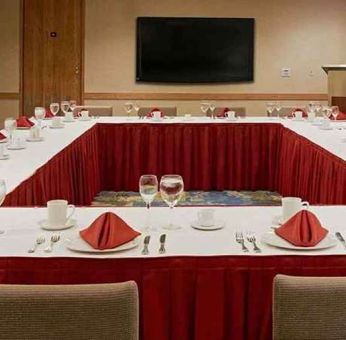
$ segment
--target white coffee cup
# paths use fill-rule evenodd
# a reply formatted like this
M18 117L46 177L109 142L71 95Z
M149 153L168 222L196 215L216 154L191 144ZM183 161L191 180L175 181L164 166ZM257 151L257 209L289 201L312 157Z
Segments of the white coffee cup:
M301 111L296 111L295 110L294 115L297 120L301 120L303 117L303 112Z
M53 116L51 123L53 128L54 127L61 127L62 125L60 117L55 116L54 118Z
M30 128L30 134L29 134L31 139L39 139L40 137L40 132L41 132L39 127L35 125Z
M297 197L286 197L282 198L282 217L283 223L284 223L297 213L302 210L303 207L309 208L309 203L306 201L302 201L302 199Z
M68 201L59 199L57 200L51 200L47 202L48 218L48 223L51 227L52 226L60 227L65 225L75 212L75 206L71 204L69 206ZM72 209L71 213L67 216L67 211L69 208Z
M85 110L83 110L80 112L80 116L81 120L88 120L89 118L89 111Z
M152 113L152 117L156 120L160 120L161 116L161 112L159 111L153 111Z
M74 117L73 112L66 112L65 115L65 120L68 121L73 121L74 119Z
M236 118L236 114L235 111L229 111L225 112L226 117L229 119L234 119Z
M200 226L209 227L213 225L214 225L215 221L214 220L214 209L209 209L209 208L207 209L203 209L198 211L197 215L198 219L198 221L197 221Z

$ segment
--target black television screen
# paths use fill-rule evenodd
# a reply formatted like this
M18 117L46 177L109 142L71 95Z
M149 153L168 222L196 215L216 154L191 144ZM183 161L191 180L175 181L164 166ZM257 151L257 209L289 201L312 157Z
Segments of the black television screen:
M173 18L151 17L138 17L137 22L137 39L136 80L150 82L176 82L185 83L227 82L253 81L254 29L254 19L232 18Z

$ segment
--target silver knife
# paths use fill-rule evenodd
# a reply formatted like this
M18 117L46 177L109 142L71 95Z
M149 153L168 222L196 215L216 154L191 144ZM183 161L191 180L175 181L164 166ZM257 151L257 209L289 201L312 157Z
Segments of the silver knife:
M340 232L336 232L335 235L337 239L341 242L345 249L346 249L346 242L344 238L343 237Z
M160 243L159 254L164 254L166 252L165 248L166 234L162 234L160 237Z
M145 236L144 241L144 246L142 251L142 255L148 255L149 253L148 244L149 246L150 240L150 235L146 235L148 236Z

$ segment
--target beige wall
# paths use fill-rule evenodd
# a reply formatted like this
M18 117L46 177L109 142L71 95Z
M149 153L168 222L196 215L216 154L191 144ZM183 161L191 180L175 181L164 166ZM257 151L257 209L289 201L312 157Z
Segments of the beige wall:
M264 93L327 93L327 77L321 68L322 64L344 63L346 59L346 45L344 41L346 34L345 16L346 0L233 0L217 0L213 1L201 0L118 0L86 0L86 33L85 56L86 67L85 82L85 92L199 92ZM199 85L173 85L135 84L135 20L136 16L176 16L229 17L255 17L256 24L255 82L248 84ZM254 114L263 109L264 102L244 102L236 105L245 104ZM179 106L182 111L191 109L198 110L198 103L183 102L170 102ZM292 78L280 78L281 67L292 67ZM120 104L112 101L117 111L120 109ZM87 101L92 104L98 101ZM153 101L147 103L154 105Z
M0 92L12 92L19 93L19 10L19 0L0 0L0 41L1 39L0 48ZM4 117L18 114L18 100L0 100L0 120Z

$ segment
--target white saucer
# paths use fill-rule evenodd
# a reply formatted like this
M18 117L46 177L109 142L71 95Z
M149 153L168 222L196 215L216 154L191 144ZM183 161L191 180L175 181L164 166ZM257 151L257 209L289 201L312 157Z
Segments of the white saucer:
M86 119L79 118L78 120L82 122L86 121L90 121L93 119L90 117Z
M230 122L236 121L239 119L235 117L236 118L227 118L226 116L225 120L228 121L232 121Z
M305 118L292 118L292 121L302 122L305 121Z
M64 125L56 126L54 126L50 125L49 128L54 129L60 129L64 128Z
M118 252L131 249L137 247L140 243L141 239L141 235L137 237L131 241L114 248L101 250L99 249L95 249L80 237L79 232L75 237L67 241L67 248L73 251L79 252L90 253L101 253L101 254L105 253Z
M311 124L311 125L316 126L321 126L322 122L319 120L314 120L316 121L312 121Z
M24 145L18 146L14 146L8 145L7 148L9 150L22 150L26 148Z
M0 156L0 160L7 160L11 157L10 156L9 154L2 154L4 155Z
M44 139L43 137L35 138L28 137L27 139L26 137L26 141L31 142L40 142L44 140Z
M206 231L209 231L216 230L224 228L225 224L225 222L221 220L215 220L215 222L213 225L209 226L203 226L198 223L196 220L191 222L191 227L195 229Z
M63 122L68 123L72 123L76 121L75 119L73 120L65 120L64 118Z
M77 221L75 219L71 219L68 221L67 221L65 225L57 226L52 226L48 224L48 220L45 219L38 222L42 229L54 231L67 229L73 227L77 224Z
M312 247L307 247L295 246L282 238L272 231L267 231L269 232L264 233L261 238L261 242L265 243L272 246L285 249L300 250L310 251L315 250L319 250L329 248L334 246L337 244L337 240L328 235L321 241L316 245Z
M28 130L32 127L18 127L15 129L20 130Z
M333 130L333 126L332 128L331 126L327 127L320 126L319 129L322 130Z
M7 143L8 141L8 139L6 138L1 140L0 139L0 143Z

